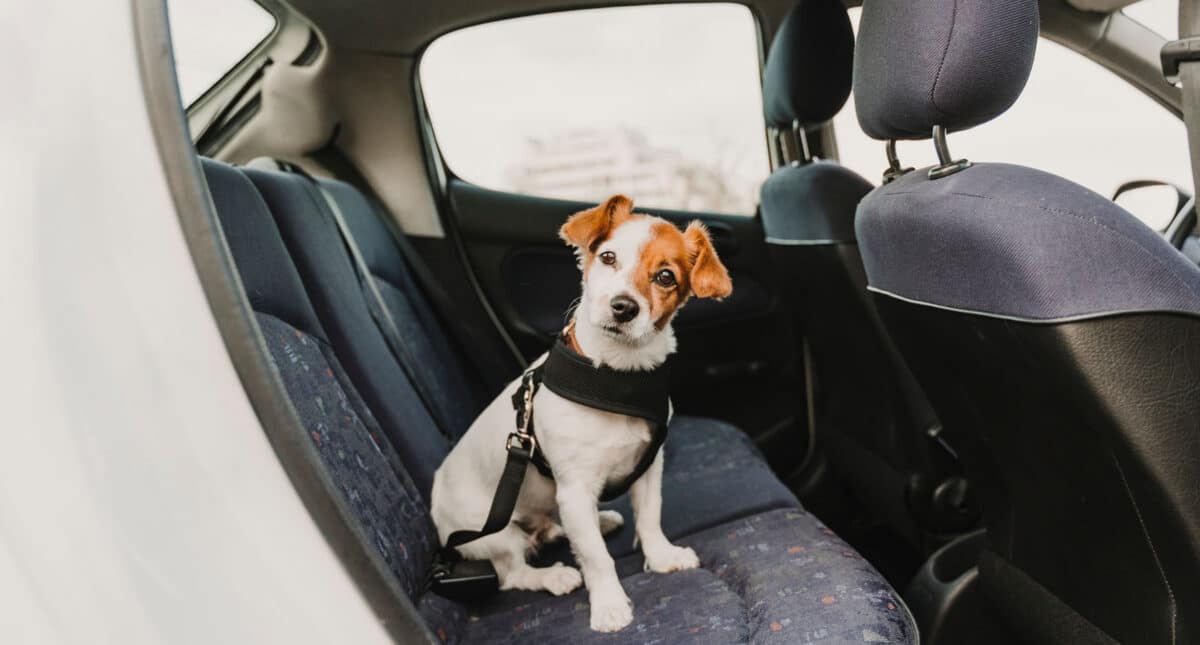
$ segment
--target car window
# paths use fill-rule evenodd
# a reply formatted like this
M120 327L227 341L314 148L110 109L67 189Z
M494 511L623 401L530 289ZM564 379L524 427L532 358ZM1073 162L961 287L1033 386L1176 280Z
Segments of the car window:
M188 106L205 93L259 44L273 32L276 22L274 16L252 0L167 0L168 12L176 67L183 104Z
M1123 13L1153 30L1168 40L1175 40L1178 36L1178 22L1179 0L1141 0L1123 9Z
M948 136L952 155L975 160L1016 163L1060 175L1110 198L1125 181L1154 178L1174 183L1191 193L1191 178L1185 126L1182 121L1139 90L1092 61L1056 43L1040 39L1032 73L1023 94L1009 111L983 126ZM868 139L859 127L851 100L834 121L841 162L877 183L885 166L884 143ZM901 142L896 146L903 164L918 167L937 163L931 141ZM1162 230L1174 213L1157 208L1137 208L1133 213L1155 229ZM1128 209L1138 200L1122 201ZM851 13L857 30L857 9Z
M617 192L627 193L640 206L753 215L759 187L769 171L760 83L760 48L756 22L746 6L729 4L678 4L581 10L503 20L450 33L431 43L420 63L420 80L437 143L450 170L463 179L489 188L546 197L598 202Z

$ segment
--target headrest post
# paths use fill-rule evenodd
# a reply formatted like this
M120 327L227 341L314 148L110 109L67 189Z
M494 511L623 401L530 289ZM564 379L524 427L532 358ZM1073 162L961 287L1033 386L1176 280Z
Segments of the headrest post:
M810 163L813 159L807 138L807 133L805 129L800 123L798 119L792 121L792 130L796 151L800 158L793 161L793 165L798 166Z
M911 167L905 168L902 167L896 151L896 139L890 139L886 141L885 152L889 166L884 172L882 182L886 184L913 170Z
M777 161L775 168L787 166L787 158L785 148L783 144L781 129L773 127L768 128L771 141Z
M928 172L929 179L938 179L958 172L972 166L971 162L965 159L953 160L949 150L945 128L940 125L934 125L932 129L932 136L940 165L932 168Z

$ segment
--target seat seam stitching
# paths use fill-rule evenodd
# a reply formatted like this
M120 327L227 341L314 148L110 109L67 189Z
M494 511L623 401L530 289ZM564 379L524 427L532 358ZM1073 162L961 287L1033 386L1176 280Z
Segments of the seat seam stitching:
M1176 632L1177 610L1174 594L1156 549L1154 545L1136 500L1129 485L1124 472L1116 455L1110 453L1119 474L1127 496L1132 504L1141 529L1166 589L1171 607L1171 644L1176 645Z
M1131 243L1144 255L1165 271L1177 283L1183 286L1194 296L1200 298L1200 292L1181 277L1173 272L1171 268L1135 239L1084 215L1066 209L1046 207L1033 204L1024 204L982 195L953 191L949 191L949 195L979 199L998 203L1010 206L1017 206L1027 208L1031 207L1048 213L1068 215L1084 223L1089 223L1108 232L1110 235ZM884 194L885 197L916 194L916 191L901 192Z
M955 27L957 20L958 0L954 0L954 6L951 13L951 22L946 45L943 51L935 74L935 78L929 92L929 98L931 106L944 117L950 117L949 113L942 109L938 104L936 98L936 92L948 53L953 40Z

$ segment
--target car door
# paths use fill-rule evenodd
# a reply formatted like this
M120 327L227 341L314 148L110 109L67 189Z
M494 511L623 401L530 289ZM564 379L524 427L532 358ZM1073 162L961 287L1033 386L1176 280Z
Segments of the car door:
M509 19L452 32L433 42L423 54L418 79L444 180L443 223L454 230L479 291L526 360L546 350L567 319L567 312L580 291L580 275L572 252L556 235L566 217L620 192L634 198L636 210L664 217L682 227L696 218L709 227L716 249L733 276L734 293L722 302L692 300L674 320L680 347L674 365L673 401L677 412L725 418L752 434L782 471L798 466L808 445L803 381L794 322L777 297L776 279L767 263L762 228L756 215L758 188L770 169L761 111L759 25L745 5L713 4L591 9ZM666 47L654 37L665 28L689 34L682 46Z

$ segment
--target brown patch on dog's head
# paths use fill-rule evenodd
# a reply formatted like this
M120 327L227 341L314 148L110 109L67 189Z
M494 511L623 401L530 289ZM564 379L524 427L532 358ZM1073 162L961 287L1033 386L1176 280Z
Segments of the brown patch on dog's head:
M723 298L732 292L732 281L712 246L706 230L700 223L693 221L684 233L669 222L661 220L651 226L651 236L641 251L635 283L637 289L650 305L650 314L656 328L661 330L672 318L676 311L693 295L703 298Z
M697 297L723 299L732 293L732 282L727 270L721 261L712 245L708 230L697 219L689 224L684 234L691 260L690 269L690 280L692 291Z
M595 250L611 233L619 225L632 217L633 201L627 197L618 193L596 207L573 214L559 230L560 238L576 248L585 267L590 256Z

